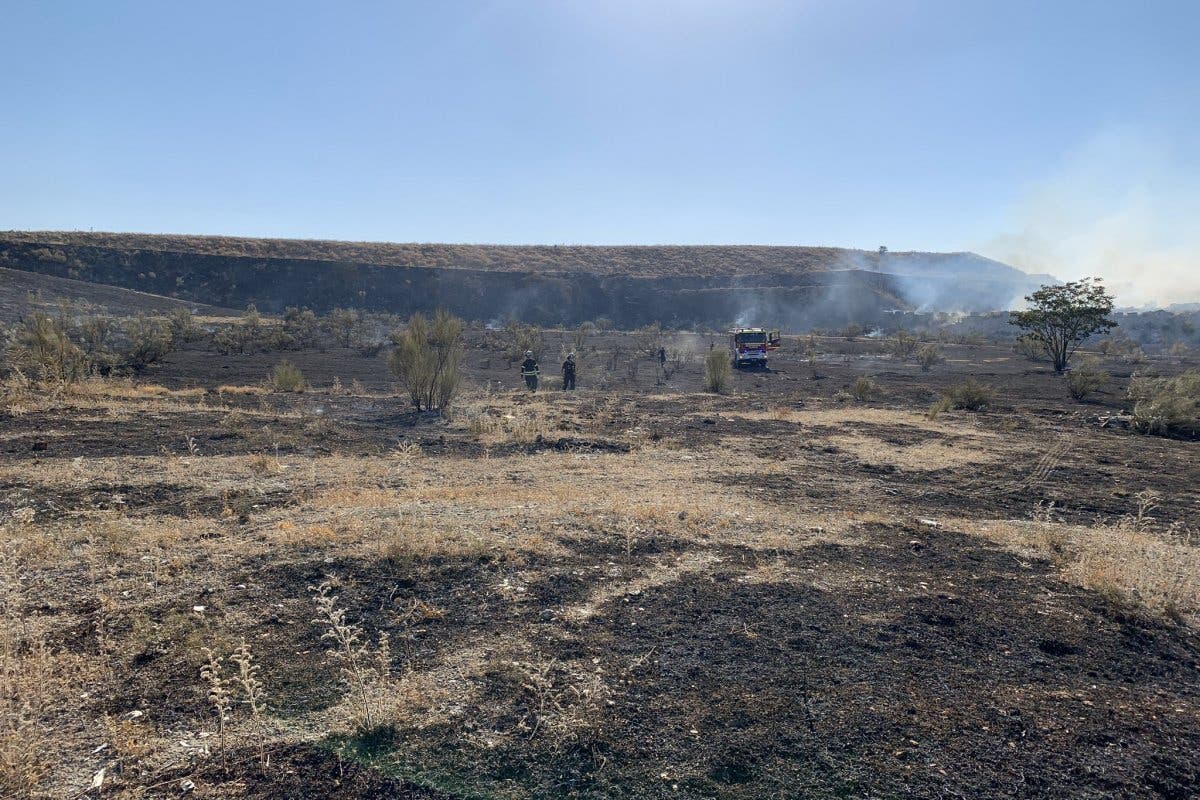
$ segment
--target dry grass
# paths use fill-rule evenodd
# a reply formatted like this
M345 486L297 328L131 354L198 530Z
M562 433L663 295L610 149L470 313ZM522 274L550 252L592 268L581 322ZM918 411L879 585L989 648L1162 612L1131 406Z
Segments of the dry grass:
M988 463L1011 454L1011 440L977 426L969 414L930 419L917 412L854 406L789 408L716 413L796 424L795 434L778 434L787 456L763 455L750 439L684 449L643 440L636 407L622 399L537 397L515 394L464 397L464 408L441 429L449 436L491 444L562 435L567 426L604 426L628 418L622 439L639 444L631 453L520 452L503 458L442 455L408 444L367 456L277 453L225 455L183 448L175 455L24 460L0 463L0 480L29 487L32 499L77 493L105 484L133 494L165 486L190 497L225 498L226 514L171 514L171 507L114 503L112 508L30 506L0 526L6 547L0 565L0 599L7 615L0 637L0 704L0 796L74 796L86 788L98 764L169 764L213 750L210 739L186 738L143 721L101 718L79 704L81 692L118 691L111 670L154 647L196 655L205 646L228 660L239 640L233 627L256 630L269 606L307 625L313 609L308 598L283 596L275 585L253 603L220 605L244 564L394 563L398 575L441 560L503 563L503 577L484 590L519 605L544 568L601 546L612 556L598 567L602 577L555 613L582 622L622 594L645 591L722 569L726 545L739 548L744 582L805 584L829 592L871 586L877 577L868 564L812 573L788 565L790 556L815 543L870 544L871 526L912 518L912 511L871 481L848 482L842 493L823 501L772 498L730 478L786 472L799 476L815 464L796 443L819 437L862 460L924 470ZM273 730L275 739L313 740L366 719L421 727L459 722L455 711L478 699L485 676L509 663L524 688L511 700L525 727L521 731L479 729L468 734L493 743L509 737L548 737L567 744L584 731L618 675L591 665L545 659L525 633L506 634L501 648L491 632L457 646L418 669L366 671L342 701L325 710L282 718L265 711L253 731ZM1066 580L1128 598L1193 624L1200 619L1200 550L1177 534L1157 530L1146 513L1109 526L1071 526L1051 521L943 521L1022 552L1053 558ZM109 419L110 407L169 420L196 395L118 383L95 386L71 399L74 418ZM50 629L88 632L87 657L46 647ZM298 412L236 411L240 426L300 417ZM228 736L250 736L249 720L235 711ZM24 614L34 590L47 619ZM913 445L897 445L880 437L887 433L912 434ZM413 599L412 614L437 616L438 610ZM722 398L697 398L694 408L722 408ZM103 763L90 755L102 743L110 747ZM373 636L363 642L377 656L382 645ZM271 692L271 672L264 668L264 691ZM193 711L211 728L202 703ZM648 555L638 547L652 539L656 548Z
M981 522L966 520L947 521L949 525L1032 555L1050 559L1060 566L1064 578L1076 584L1147 606L1174 618L1200 622L1200 547L1189 538L1163 531L1146 529L1131 518L1109 525L1085 526L1069 525L1047 520L1016 521L1004 520Z

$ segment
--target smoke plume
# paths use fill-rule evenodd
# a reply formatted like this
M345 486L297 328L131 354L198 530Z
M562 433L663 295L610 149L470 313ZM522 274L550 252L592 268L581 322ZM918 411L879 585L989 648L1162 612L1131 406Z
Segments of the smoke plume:
M1067 279L1091 275L1103 277L1121 306L1159 306L1200 300L1200 195L1200 164L1176 154L1169 144L1141 131L1113 128L1094 137L1066 158L1056 172L1032 188L1017 215L1014 233L998 237L981 250L990 256L1030 272L1046 272Z

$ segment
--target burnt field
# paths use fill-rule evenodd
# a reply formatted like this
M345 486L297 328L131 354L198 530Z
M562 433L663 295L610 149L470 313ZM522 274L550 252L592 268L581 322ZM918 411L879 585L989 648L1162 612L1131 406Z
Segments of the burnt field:
M703 355L722 338L668 334L664 369L631 334L596 334L580 346L579 392L558 392L555 372L572 335L544 332L542 391L527 393L498 333L474 330L468 334L465 390L448 417L410 412L381 354L335 349L286 352L310 384L302 393L269 392L262 383L282 354L220 355L194 348L175 351L134 381L95 380L53 393L11 385L0 410L4 721L0 742L4 796L66 797L763 798L907 797L1188 798L1200 794L1200 443L1132 433L1122 422L1132 365L1105 358L1113 383L1084 404L1071 399L1060 376L997 345L949 345L928 373L863 339L788 339L769 372L737 373L725 394L703 392ZM969 377L996 389L986 409L929 414L931 402ZM1165 375L1195 366L1180 358L1153 363Z

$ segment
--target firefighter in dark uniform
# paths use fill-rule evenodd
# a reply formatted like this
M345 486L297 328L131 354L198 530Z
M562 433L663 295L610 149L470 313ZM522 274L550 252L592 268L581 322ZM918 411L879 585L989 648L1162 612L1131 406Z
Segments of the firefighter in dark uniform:
M576 386L576 366L575 353L571 351L568 355L562 366L563 390L575 390Z
M537 390L538 386L539 366L531 351L526 350L525 359L522 363L521 368L521 373L525 380L527 388L533 391Z

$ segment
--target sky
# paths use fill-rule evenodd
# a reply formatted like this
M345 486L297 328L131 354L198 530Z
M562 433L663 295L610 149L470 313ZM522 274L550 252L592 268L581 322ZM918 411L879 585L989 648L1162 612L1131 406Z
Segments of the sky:
M0 59L0 229L68 229L431 242L619 244L804 244L904 250L969 250L1060 278L1102 274L1129 303L1200 301L1200 3L946 0L442 0L423 2L90 2L0 0L4 33Z

